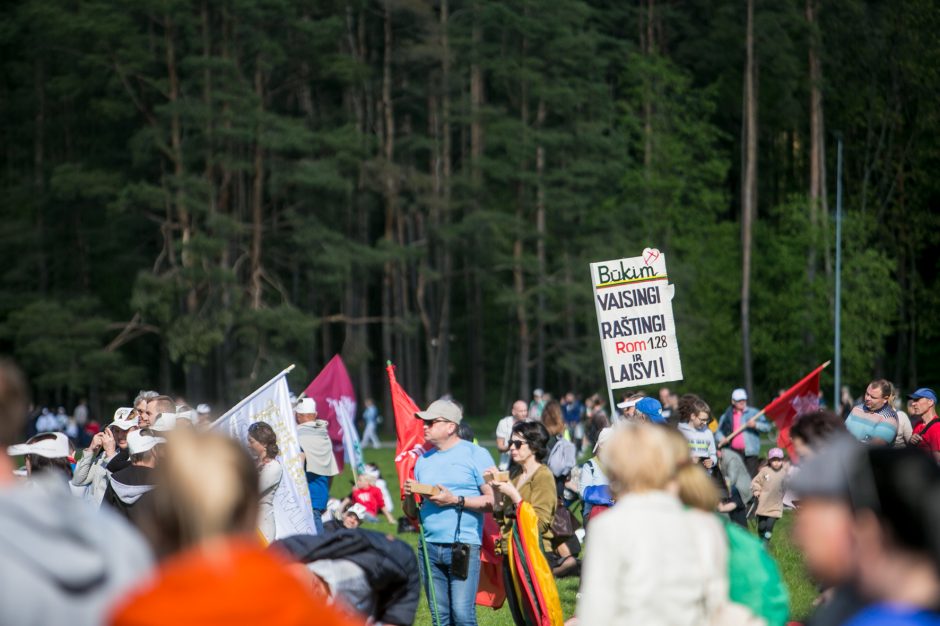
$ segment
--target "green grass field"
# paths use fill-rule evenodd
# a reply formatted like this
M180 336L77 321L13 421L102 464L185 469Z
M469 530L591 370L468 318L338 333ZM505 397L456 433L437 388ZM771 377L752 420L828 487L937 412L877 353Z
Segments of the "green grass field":
M791 598L791 619L800 620L808 614L817 592L805 573L800 555L790 543L790 530L793 513L787 512L775 528L771 552L777 560L789 589ZM374 462L379 466L393 496L398 493L398 481L394 466L394 449L384 448L377 450L369 449L364 451L365 462ZM580 579L572 576L558 581L558 587L566 620L574 614ZM502 609L495 611L488 608L477 607L479 623L483 626L513 624L508 608L504 605ZM331 493L334 497L342 498L350 493L353 481L351 471L348 467L334 480ZM432 622L426 601L422 597L415 623L419 626L431 626ZM385 521L365 526L394 534L397 530ZM417 549L418 536L413 532L398 536ZM401 513L399 507L394 513L397 518ZM495 448L489 451L497 458ZM480 429L481 433L488 432Z

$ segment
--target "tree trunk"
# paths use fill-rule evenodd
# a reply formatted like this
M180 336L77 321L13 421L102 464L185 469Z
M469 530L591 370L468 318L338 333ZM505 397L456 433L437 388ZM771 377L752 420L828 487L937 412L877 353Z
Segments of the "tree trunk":
M536 178L537 182L536 197L536 222L537 282L536 341L536 368L535 377L537 387L544 389L546 385L545 376L546 344L546 323L544 315L547 309L546 294L547 287L546 282L547 268L545 244L546 232L545 186L544 178L545 162L545 149L541 139L536 146ZM547 115L545 100L540 98L537 109L536 124L537 131L541 131Z
M465 262L469 265L468 277L469 363L469 389L468 408L471 413L478 414L483 412L486 393L486 370L484 356L484 342L483 323L484 317L481 275L475 256L476 244ZM484 85L482 69L478 58L481 53L482 32L479 3L475 2L473 7L474 15L472 30L472 40L474 55L470 70L470 105L471 117L470 140L470 165L472 190L471 211L479 210L479 198L482 191L482 176L481 163L484 150L484 134L481 116L481 110L484 99ZM477 243L475 236L470 244Z
M525 294L525 279L523 263L523 239L526 221L524 207L526 203L524 175L527 168L527 161L524 155L519 167L520 175L517 183L516 228L516 236L513 246L513 281L516 303L516 320L518 324L519 347L518 380L520 397L528 398L530 394L530 374L529 367L531 340ZM522 125L522 155L526 154L528 119L528 96L527 83L523 81L521 87L521 97L520 114ZM524 62L527 51L527 39L522 39L522 57Z
M740 312L744 375L745 384L749 397L753 397L753 371L750 330L750 305L753 223L756 219L757 189L757 139L756 69L753 28L754 0L747 0L746 63L744 80L745 88L744 114L745 120L745 134L743 138L746 159L743 168L742 203L742 272Z
M257 111L259 119L256 125L253 165L252 212L252 231L250 261L250 283L249 290L252 310L257 310L261 309L263 272L262 263L264 171L263 152L261 141L263 129L260 121L264 106L263 102L264 96L262 62L260 53L256 58L254 77L254 84L255 94L258 100Z
M45 176L44 172L45 164L44 155L45 135L46 98L45 85L45 66L43 61L37 57L34 63L34 85L36 100L34 139L34 169L33 184L36 206L37 260L37 271L38 287L40 294L45 295L49 287L49 274L46 253L45 232Z

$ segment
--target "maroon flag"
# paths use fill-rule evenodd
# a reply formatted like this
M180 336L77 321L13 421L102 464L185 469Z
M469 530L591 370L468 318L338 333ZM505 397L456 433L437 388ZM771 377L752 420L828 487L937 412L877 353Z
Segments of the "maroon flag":
M774 400L764 408L763 412L774 421L778 429L778 446L787 450L791 458L796 459L796 454L793 448L789 433L791 425L797 416L819 410L819 380L821 371L829 365L828 361L818 367Z
M332 444L334 455L341 472L344 466L343 420L348 417L348 424L353 424L355 417L355 395L350 378L341 357L337 353L304 391L304 395L315 400L317 404L318 418L328 421L328 431Z

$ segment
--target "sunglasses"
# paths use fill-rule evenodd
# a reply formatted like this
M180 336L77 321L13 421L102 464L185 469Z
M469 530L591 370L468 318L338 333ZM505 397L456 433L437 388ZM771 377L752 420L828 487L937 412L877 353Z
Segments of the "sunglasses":
M435 424L441 422L448 422L450 421L442 418L436 418L436 419L425 421L425 425L430 428L431 427Z
M523 440L512 440L509 442L509 446L514 448L519 449L524 445L527 445L527 442Z

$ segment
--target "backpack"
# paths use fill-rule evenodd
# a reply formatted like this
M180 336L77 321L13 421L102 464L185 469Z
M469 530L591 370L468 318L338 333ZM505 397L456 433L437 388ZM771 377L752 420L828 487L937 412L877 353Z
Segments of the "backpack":
M751 610L753 614L764 619L768 626L783 626L787 621L789 614L789 595L776 562L763 546L761 541L739 526L726 521L724 524L728 540L729 597L731 601L743 605Z

